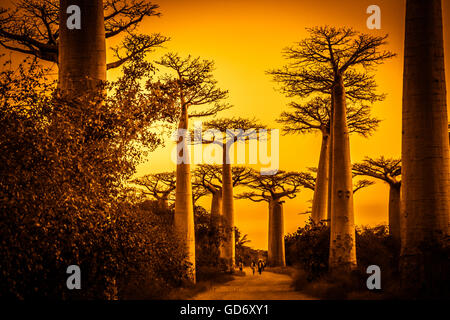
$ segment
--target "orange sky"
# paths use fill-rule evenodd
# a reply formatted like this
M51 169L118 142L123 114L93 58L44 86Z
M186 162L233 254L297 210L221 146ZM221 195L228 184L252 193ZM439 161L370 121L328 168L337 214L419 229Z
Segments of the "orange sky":
M226 116L257 117L270 128L277 128L278 124L274 121L290 101L274 90L277 85L265 74L266 70L279 67L285 63L280 54L283 48L307 36L305 28L319 25L350 26L367 33L390 34L388 49L397 53L398 57L380 66L376 76L380 92L388 93L387 100L374 105L372 114L383 120L377 132L368 139L351 136L351 156L353 162L361 161L365 156L376 157L383 155L389 157L401 157L401 114L404 20L404 10L405 0L322 0L318 1L300 0L154 0L160 5L161 17L146 19L138 31L145 33L159 32L172 38L163 49L158 50L150 57L156 59L166 52L174 51L184 55L190 54L215 61L216 67L215 76L221 88L229 90L229 103L236 107L220 114ZM319 134L280 137L280 170L304 171L307 167L317 167L321 140ZM357 224L374 225L387 222L388 186L380 181L373 186L355 193L355 219ZM237 200L235 204L236 224L243 233L247 233L253 247L267 249L267 203L255 203L245 200ZM285 229L287 233L294 231L305 222L308 216L297 214L305 211L310 205L309 201L312 197L312 191L303 189L294 201L287 199L285 205ZM175 166L170 159L171 142L167 141L168 147L159 149L149 156L148 162L139 166L137 175L174 170ZM366 8L373 3L381 7L382 30L368 30L366 26ZM444 34L450 34L450 1L444 0ZM209 210L210 198L205 198L199 202ZM110 71L107 78L112 79L117 75L117 71ZM446 52L450 53L450 39L446 44ZM446 65L450 66L450 55L446 54ZM446 79L450 79L448 66Z
M377 132L368 139L352 136L351 141L351 161L360 161L366 156L377 157L383 155L389 157L399 157L401 153L401 115L404 14L404 0L366 0L344 1L326 0L314 1L298 0L294 1L284 0L273 1L263 0L216 0L212 1L194 0L190 1L163 0L156 2L161 6L162 17L149 19L141 27L140 32L159 32L172 38L164 50L157 50L155 57L169 51L176 51L183 55L191 54L216 61L215 75L221 88L229 90L229 102L234 105L233 109L223 112L222 116L255 116L272 128L279 127L274 120L286 106L288 100L275 90L276 84L265 74L265 70L281 66L285 63L281 56L281 49L305 37L305 27L318 25L349 26L367 33L389 33L389 50L396 52L399 56L381 66L376 74L380 90L388 94L387 99L373 106L373 114L383 120ZM317 165L321 141L319 133L299 136L280 137L280 169L302 171ZM267 249L267 228L268 212L266 203L253 203L246 200L237 200L235 206L237 227L251 239L250 246ZM374 225L387 222L388 186L380 181L374 185L355 194L355 224ZM285 201L285 232L294 232L308 217L297 213L307 210L313 191L303 190L295 199ZM170 160L170 147L151 153L148 162L139 167L138 175L176 169ZM366 26L366 8L372 4L380 5L382 17L382 29L378 31L368 30ZM444 0L444 23L447 35L449 31L450 4ZM210 199L205 197L200 203L209 209ZM446 42L446 50L450 53L450 41ZM449 54L445 64L450 65Z

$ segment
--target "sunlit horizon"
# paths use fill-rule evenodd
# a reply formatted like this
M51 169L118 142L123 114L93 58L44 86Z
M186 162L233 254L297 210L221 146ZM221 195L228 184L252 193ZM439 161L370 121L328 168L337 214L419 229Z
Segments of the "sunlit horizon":
M142 32L159 32L172 39L150 56L155 60L167 52L176 52L183 56L191 55L215 61L216 70L214 74L220 88L229 90L229 102L234 108L219 113L216 117L228 117L238 114L243 117L256 117L270 128L281 128L275 121L291 100L285 97L277 90L278 86L265 71L280 67L286 63L282 56L282 49L308 36L305 28L323 25L352 27L356 30L370 34L389 34L387 49L396 53L397 57L380 66L374 75L379 86L378 91L387 94L386 100L373 104L372 115L382 120L381 125L369 139L351 135L351 152L352 162L358 162L367 157L386 157L401 158L401 120L403 65L404 11L404 1L376 1L381 8L382 30L368 30L365 24L368 16L365 12L371 1L347 1L338 4L329 0L318 3L284 0L277 2L276 7L271 1L203 1L181 2L164 0L158 2L162 14L160 18L151 18L138 29ZM305 171L311 167L317 167L321 141L320 134L280 136L280 170L291 171ZM370 226L388 223L388 185L377 180L375 184L355 193L355 224ZM260 249L267 249L268 210L266 202L249 204L249 200L235 200L235 224L243 234L248 234L250 241L249 246ZM294 232L307 221L309 215L299 214L308 210L313 194L312 190L302 189L295 199L286 201L284 208L286 233ZM173 143L167 138L165 146L150 154L148 162L139 166L136 176L175 170L175 166L170 159L170 153ZM444 32L448 33L450 16L448 3L444 2ZM210 195L201 199L198 203L209 210L211 199ZM117 71L110 71L107 76L114 77ZM450 43L446 41L446 53L450 50ZM235 194L245 190L238 187ZM450 65L449 54L445 61Z

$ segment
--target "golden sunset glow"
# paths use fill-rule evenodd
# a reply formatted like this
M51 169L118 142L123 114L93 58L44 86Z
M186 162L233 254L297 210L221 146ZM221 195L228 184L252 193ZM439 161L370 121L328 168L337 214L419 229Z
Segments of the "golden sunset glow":
M337 1L328 0L312 2L304 0L256 1L176 1L164 0L159 2L162 16L148 20L140 27L140 32L159 32L171 38L164 49L155 51L155 59L169 51L177 52L184 56L190 54L215 61L216 68L215 75L220 87L229 91L229 101L235 108L221 112L217 117L227 117L237 114L244 117L256 117L270 128L280 128L275 120L291 101L275 90L277 86L264 71L280 67L287 62L282 56L282 49L306 37L305 27L326 25L335 26L348 26L365 33L380 35L389 34L387 50L397 53L397 57L379 66L376 77L380 92L387 93L386 99L373 105L372 114L382 120L376 132L367 139L355 135L351 136L351 152L352 162L361 161L365 156L374 157L382 156L399 158L401 154L401 122L404 24L404 1ZM317 167L321 139L319 134L280 136L280 170L304 171L311 167ZM359 191L355 195L355 224L368 225L386 224L388 219L388 185L379 181L374 185ZM266 202L250 204L248 200L235 200L236 226L251 239L250 245L256 248L267 248L268 211ZM299 215L310 207L313 192L304 188L295 199L285 201L285 232L289 233L294 231L307 220L309 215ZM149 156L149 161L139 167L137 176L164 171L171 171L176 168L169 158L172 144L168 139L166 148L160 148ZM366 9L372 3L381 7L381 30L369 30L366 26ZM450 4L444 0L444 33L450 34ZM209 210L210 196L200 199L200 204ZM450 41L446 41L446 52L450 52ZM446 65L450 66L450 57L446 55ZM108 76L114 76L114 70ZM240 188L234 192L239 193Z
M355 300L429 301L450 296L450 0L0 0L0 262L0 297L9 300L172 300L171 304L157 302L142 306L167 318L262 315L283 319L304 310L302 303L283 303L288 300ZM348 304L334 304L329 310L334 316L340 307L348 315ZM415 308L400 308L404 317Z

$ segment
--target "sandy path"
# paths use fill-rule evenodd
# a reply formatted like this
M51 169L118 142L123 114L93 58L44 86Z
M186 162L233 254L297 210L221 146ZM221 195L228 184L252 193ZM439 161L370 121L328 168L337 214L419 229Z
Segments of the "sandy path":
M245 277L235 276L235 279L227 283L220 285L214 287L208 291L199 294L191 299L196 300L313 300L314 298L300 292L294 291L290 286L292 280L288 275L278 274L266 271L264 271L260 276L256 271L254 276L250 268L245 268L246 275Z

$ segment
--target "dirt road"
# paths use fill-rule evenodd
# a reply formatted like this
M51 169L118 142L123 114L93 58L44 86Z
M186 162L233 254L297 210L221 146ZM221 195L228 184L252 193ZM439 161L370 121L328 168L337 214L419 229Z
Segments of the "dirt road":
M292 280L288 275L272 273L273 272L264 271L260 276L256 271L254 276L250 268L245 268L246 276L235 276L235 279L227 283L214 287L208 291L199 294L191 299L194 300L315 300L312 297L293 290L290 286Z

